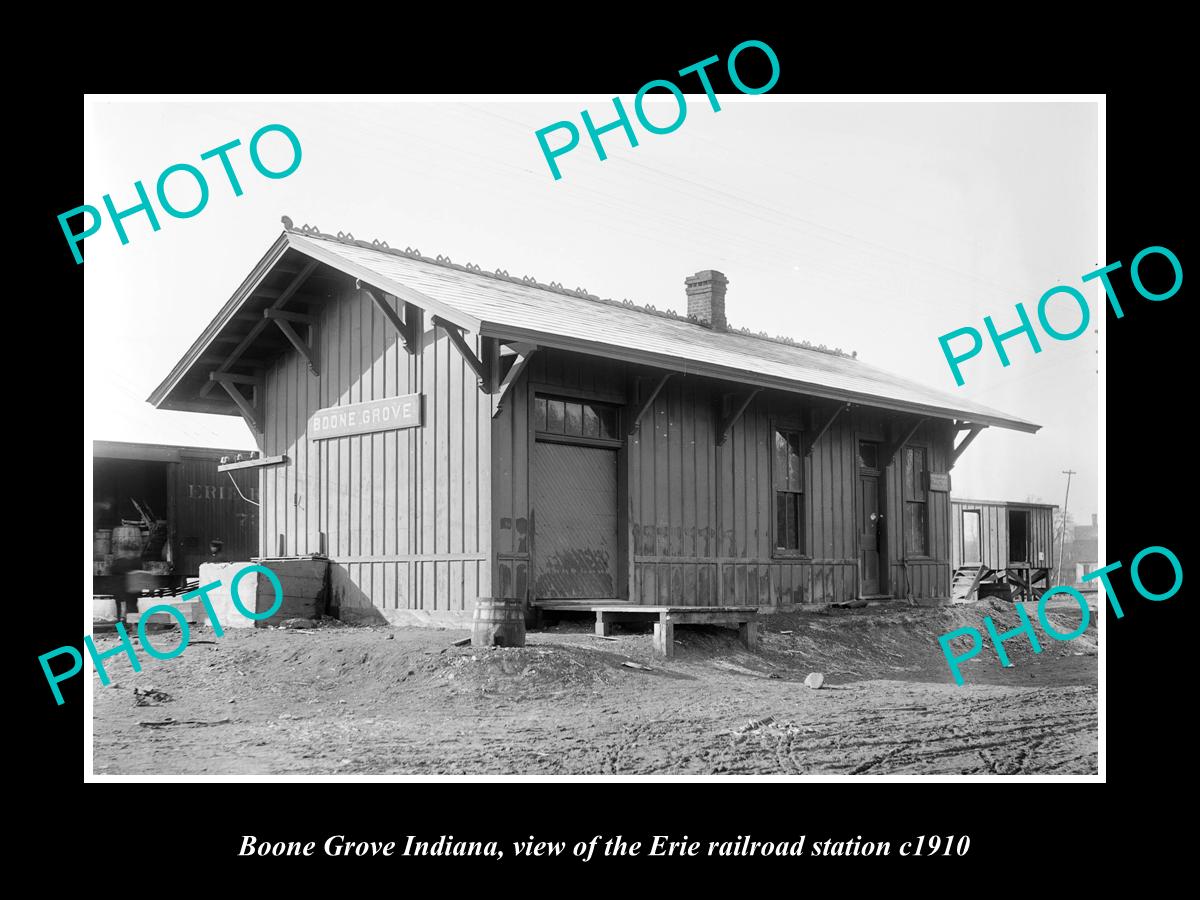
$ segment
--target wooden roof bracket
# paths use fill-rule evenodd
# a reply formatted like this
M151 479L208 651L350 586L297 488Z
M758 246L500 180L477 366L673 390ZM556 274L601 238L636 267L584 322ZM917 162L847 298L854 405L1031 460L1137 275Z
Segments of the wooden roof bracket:
M803 456L809 456L817 443L825 434L843 412L848 411L853 404L845 403L836 408L827 418L824 423L814 436L804 442L803 451Z
M504 401L508 392L520 377L522 373L529 363L531 358L537 350L536 346L529 348L523 348L523 352L513 356L502 357L501 364L501 381L497 391L493 395L493 407L492 418L497 417L502 411Z
M403 305L404 314L402 318L386 299L389 295L382 295L362 286L360 279L355 279L356 288L365 292L380 311L396 329L406 351L411 355L415 355L420 349L420 338L423 331L421 308L412 303L406 301Z
M653 405L657 397L668 381L673 373L667 371L658 381L654 387L631 414L627 434L632 435L639 429L641 420L645 414Z
M247 350L269 322L266 317L257 322L213 374L225 374L231 366L237 363L243 352ZM320 263L316 260L310 260L271 304L271 309L282 309ZM220 380L211 378L200 390L201 397L206 397Z
M320 376L319 357L319 325L317 317L309 315L268 308L263 311L264 318L275 322L292 345L307 361L309 369L314 376ZM291 323L307 325L307 340L302 340Z
M259 376L253 376L216 372L211 372L210 383L219 384L225 390L236 405L258 441L263 434L261 410L261 403L263 388L263 379ZM238 385L247 384L251 386L252 396L248 399Z
M458 350L466 363L476 373L478 386L484 394L494 394L499 388L500 380L500 343L498 339L490 337L481 337L480 342L481 356L477 356L474 351L466 342L463 330L458 326L437 316L433 316L430 322L444 330L451 342Z
M986 426L976 424L970 426L970 430L966 435L953 450L949 461L948 470L952 469L961 455L971 443Z
M913 436L916 432L927 419L923 417L916 420L904 434L902 438L889 445L885 452L883 461L880 464L880 470L885 469L890 466L896 454Z
M761 392L762 388L752 388L743 398L733 412L722 420L717 431L716 445L720 446L724 444L734 426L757 395Z

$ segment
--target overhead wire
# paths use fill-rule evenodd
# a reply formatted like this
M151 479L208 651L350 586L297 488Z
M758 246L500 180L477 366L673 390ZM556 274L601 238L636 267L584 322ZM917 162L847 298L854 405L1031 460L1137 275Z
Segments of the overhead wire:
M622 229L650 241L694 251L696 246L694 235L698 225L695 221L679 218L679 224L688 226L692 239L678 238L676 229L648 230L642 224L650 215L640 211L632 215L620 213L612 201L623 202L620 198L596 193L596 197L587 208L573 211L577 215L583 215L602 227ZM864 269L847 266L831 273L819 272L819 263L805 268L806 277L819 278L848 296L855 296L863 302L878 305L886 302L878 297L854 295L847 291L847 280L858 279L861 284ZM763 252L764 242L746 240L745 257L758 258L775 266L780 266L780 259ZM723 241L723 249L728 254L730 242L742 240L736 232L714 229L701 224L698 228L710 231L714 241ZM539 202L540 198L523 192L514 194L511 186L502 180L500 191L511 197L513 201L525 206ZM494 159L440 142L432 142L451 152L491 163ZM428 175L461 186L462 174L433 171ZM779 255L791 254L795 258L796 247L775 246ZM878 291L881 285L869 282L864 285L869 291ZM597 204L613 211L609 216L595 208ZM363 137L359 131L355 145L361 150ZM426 141L425 136L405 134L421 141ZM485 182L494 194L496 182ZM663 219L662 210L655 210L653 215ZM473 177L476 173L468 172L466 177ZM561 213L561 205L554 208ZM510 166L524 172L528 170Z
M812 259L807 247L772 245L760 239L745 241L738 231L713 227L702 220L685 222L693 239L686 241L675 240L672 229L647 231L641 224L652 218L667 220L662 209L646 207L612 195L602 195L588 188L573 186L572 190L593 195L595 201L585 210L575 210L576 215L584 215L603 227L618 227L652 241L694 251L696 244L694 237L696 230L705 230L723 244L722 249L728 254L730 244L741 242L743 256L762 260L776 267L781 266L780 257L800 258L806 264L802 270L806 279L817 279L848 297L852 297L868 305L881 306L889 302L884 292L888 285L884 278L861 266L835 263L827 257ZM454 153L478 160L493 167L497 158L472 152L461 147L433 140L424 135L401 132L404 136L435 145ZM785 223L774 222L752 212L742 211L724 204L732 212L762 221L769 225L787 227ZM526 206L542 201L537 194L520 193L512 199ZM633 215L621 216L613 203L621 203L636 211ZM529 169L505 163L500 164L529 176L534 174ZM595 208L596 203L614 212L611 216ZM362 131L356 131L356 146L362 147ZM699 203L710 203L705 198L692 196ZM772 248L777 255L772 257L765 249ZM504 188L511 196L511 188L506 183ZM468 178L476 174L469 170Z
M1005 292L1019 292L1032 289L1011 285L1000 285L974 273L966 272L936 261L930 260L905 250L901 250L849 232L743 197L710 183L706 184L636 161L626 156L610 157L623 165L641 169L654 174L659 178L683 182L709 192L720 194L735 202L743 203L833 234L909 261L916 262L971 281ZM512 118L489 112L491 116L519 127L535 131L536 127ZM848 247L847 243L814 233L811 237ZM467 104L471 108L480 109L472 104Z
M651 207L585 186L573 185L571 189L590 198L586 208L572 210L602 228L617 227L648 242L694 251L697 245L696 232L704 232L704 241L721 242L723 250L732 257L758 259L781 268L781 256L805 262L802 277L850 299L872 306L894 305L895 282L911 283L912 275L898 266L927 265L927 261L909 258L899 251L878 244L891 257L876 257L891 275L880 275L865 268L831 261L827 256L812 260L810 246L784 246L756 238L744 238L738 230L728 230L708 219L694 221L659 207ZM855 248L845 242L807 232L786 221L789 214L727 192L639 163L623 160L637 182L658 181L662 176L709 192L716 191L729 199L720 200L676 186L672 192L700 204L716 204L736 215L840 245L854 252ZM534 170L420 134L396 130L372 115L361 130L355 129L355 145L361 149L364 132L371 132L380 149L393 154L395 133L477 162L465 174L479 183L479 162L496 174L515 171L523 176L536 177ZM907 314L933 320L941 309L953 309L958 316L973 314L972 306L926 293L906 305ZM501 193L513 202L549 208L543 196L526 191L506 178L499 181ZM438 111L456 117L473 112L506 122L523 130L532 126L471 104L455 104ZM993 290L1007 292L1006 288L969 275ZM443 176L461 185L462 171ZM687 226L689 239L678 239L678 228ZM662 230L645 224L652 219L668 226ZM498 182L484 177L482 181L494 190ZM855 235L845 234L852 241L872 243ZM797 217L792 217L817 228L826 227ZM751 208L739 209L737 203ZM763 214L752 207L762 207Z

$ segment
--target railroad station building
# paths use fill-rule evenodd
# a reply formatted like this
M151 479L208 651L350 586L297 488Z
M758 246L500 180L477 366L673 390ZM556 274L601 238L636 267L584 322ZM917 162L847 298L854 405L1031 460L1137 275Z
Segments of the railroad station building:
M874 368L842 350L737 330L728 325L727 309L736 312L736 291L720 271L680 272L682 314L610 300L550 283L294 224L284 217L285 229L150 398L155 407L244 416L262 453L240 466L258 474L260 546L265 557L323 556L329 560L331 604L343 619L403 623L465 621L479 597L520 598L532 606L607 604L758 607L762 611L877 597L942 600L950 597L952 555L951 470L962 452L987 426L1035 432L1039 426Z

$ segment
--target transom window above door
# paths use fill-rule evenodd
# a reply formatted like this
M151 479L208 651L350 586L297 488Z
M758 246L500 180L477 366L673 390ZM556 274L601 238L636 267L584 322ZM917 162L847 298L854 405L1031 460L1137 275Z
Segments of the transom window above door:
M860 468L871 469L879 469L878 451L879 443L872 441L861 440L858 442L859 450L859 464Z
M539 438L552 440L556 438L564 439L575 438L603 441L619 441L619 410L616 405L589 400L538 394L535 398L534 409L534 428Z

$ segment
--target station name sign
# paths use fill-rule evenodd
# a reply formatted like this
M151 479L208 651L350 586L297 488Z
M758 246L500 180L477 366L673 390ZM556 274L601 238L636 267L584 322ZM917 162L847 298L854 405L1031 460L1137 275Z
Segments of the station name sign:
M309 439L317 440L416 427L421 426L422 394L412 394L397 397L321 409L309 416L307 431Z

